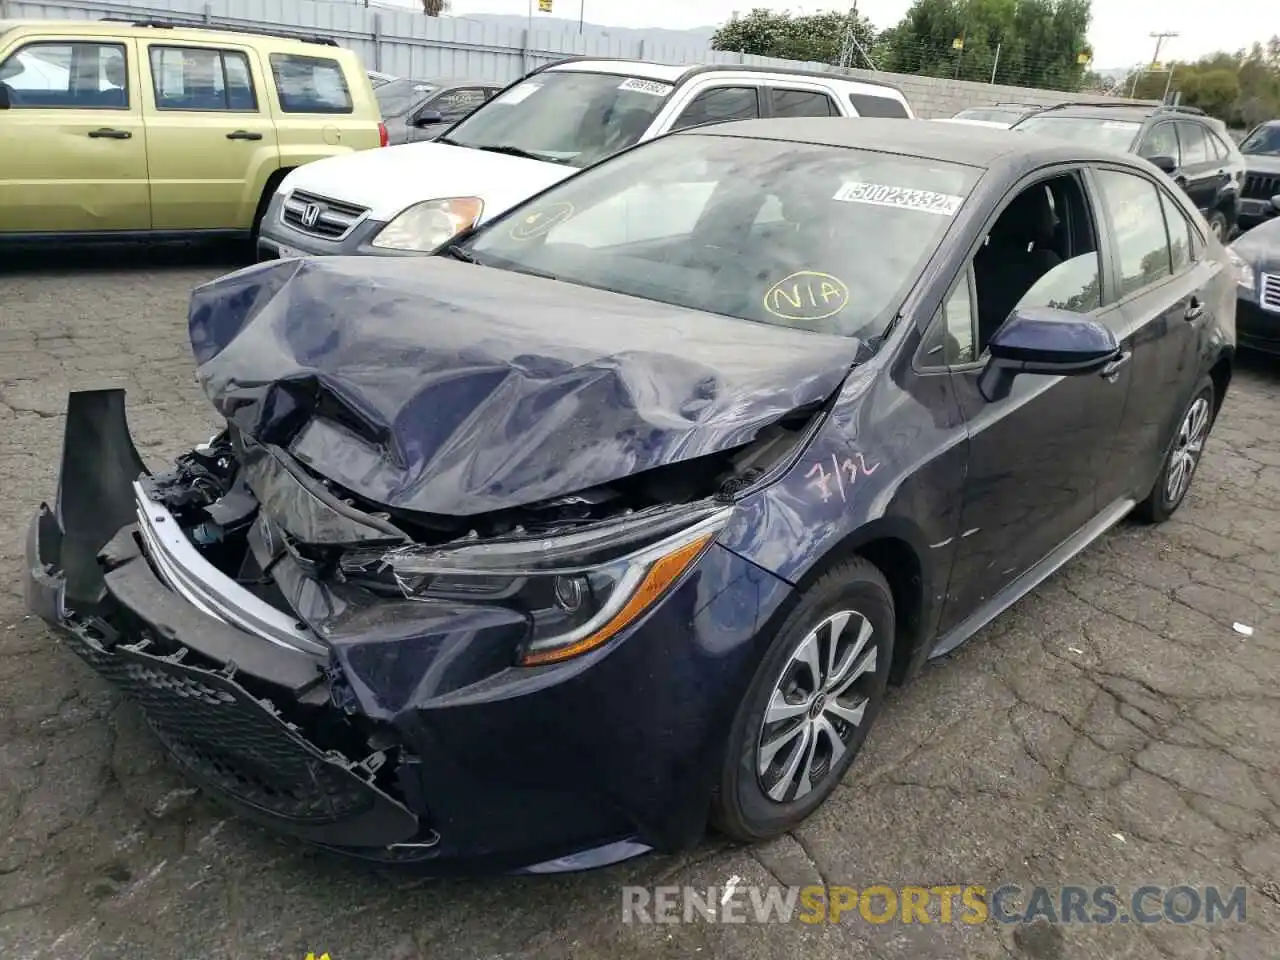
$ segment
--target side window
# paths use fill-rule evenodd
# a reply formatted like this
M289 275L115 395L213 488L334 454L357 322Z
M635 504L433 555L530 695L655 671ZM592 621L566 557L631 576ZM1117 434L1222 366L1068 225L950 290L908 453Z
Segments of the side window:
M829 96L821 92L775 88L770 88L769 93L773 115L779 117L815 117L840 116L839 112Z
M901 101L895 98L858 93L851 93L848 99L859 117L908 118L909 114Z
M1171 198L1161 190L1160 197L1165 217L1167 230L1170 241L1172 268L1175 273L1189 266L1193 259L1192 253L1194 232L1190 222Z
M1111 170L1104 170L1097 173L1104 205L1108 211L1120 257L1120 297L1124 296L1171 275L1172 269L1170 250L1159 191L1153 183L1139 176Z
M714 87L697 94L684 110L671 128L677 130L703 124L760 117L757 87Z
M1182 148L1182 165L1191 165L1207 163L1211 159L1204 129L1199 124L1188 122L1179 122L1178 127L1179 138Z
M1211 131L1205 130L1206 136L1213 158L1219 160L1226 160L1229 156L1229 151L1225 144L1217 134Z
M946 299L927 335L925 351L922 358L922 366L931 367L952 366L970 363L978 360L977 337L977 328L973 305L971 274L967 269Z
M242 52L201 48L152 46L148 49L156 107L163 110L212 111L257 111L257 102L247 59Z
M347 114L353 113L353 102L340 63L335 59L287 54L270 54L270 63L282 110L287 113Z
M486 100L485 90L481 88L457 88L438 95L430 104L430 108L437 110L448 120L458 119L468 114Z
M1170 123L1160 123L1150 129L1139 150L1139 155L1147 159L1158 156L1170 156L1178 163L1180 154L1178 140L1174 125Z
M118 44L74 42L36 42L22 47L0 64L0 82L8 88L11 109L67 108L82 109L129 109L129 99L125 46Z
M1019 301L1017 307L1032 307L1039 306L1078 313L1088 313L1101 307L1101 283L1100 260L1097 251L1092 251L1060 263L1041 276Z

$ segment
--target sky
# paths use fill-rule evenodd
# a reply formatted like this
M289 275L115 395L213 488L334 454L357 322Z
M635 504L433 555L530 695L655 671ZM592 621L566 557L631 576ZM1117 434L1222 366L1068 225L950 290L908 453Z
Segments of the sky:
M1165 40L1160 59L1192 59L1219 49L1233 51L1280 31L1280 22L1262 13L1270 5L1260 0L1094 0L1090 40L1093 48L1095 69L1125 67L1151 60L1155 47L1152 31L1175 31L1181 36ZM688 28L719 24L737 10L745 12L754 6L765 6L798 14L845 8L843 0L781 3L746 0L554 0L553 17L576 18L583 3L587 22L610 26ZM526 14L531 0L452 0L451 14L464 17L469 13ZM909 5L910 0L857 0L857 9L880 29L895 25Z

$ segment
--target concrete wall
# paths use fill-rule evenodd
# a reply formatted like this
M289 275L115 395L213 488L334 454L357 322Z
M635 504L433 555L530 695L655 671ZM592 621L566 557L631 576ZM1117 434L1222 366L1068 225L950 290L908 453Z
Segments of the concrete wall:
M454 77L512 82L540 64L574 55L645 59L674 64L723 63L830 70L864 78L886 80L901 88L917 114L925 118L948 117L962 109L1011 99L1052 105L1072 96L1059 92L857 70L838 70L829 66L711 50L707 46L618 40L560 31L518 30L457 18L428 18L409 9L329 0L0 0L0 18L75 19L122 17L165 19L238 28L252 27L329 36L358 53L368 68L414 77Z

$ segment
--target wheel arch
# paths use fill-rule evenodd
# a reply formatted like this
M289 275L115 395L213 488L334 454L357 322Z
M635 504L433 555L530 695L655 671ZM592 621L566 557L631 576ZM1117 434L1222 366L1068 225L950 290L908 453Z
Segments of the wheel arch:
M1209 369L1208 375L1214 385L1214 405L1213 414L1215 422L1222 406L1231 381L1233 368L1232 357L1227 354L1219 357Z
M913 524L904 519L883 518L860 527L846 535L805 571L796 585L796 594L800 595L831 568L855 556L861 557L876 567L889 583L894 602L895 628L893 660L889 676L891 684L900 685L910 679L917 652L932 630L935 618L927 600L934 588L931 582L936 573L927 559L927 549Z

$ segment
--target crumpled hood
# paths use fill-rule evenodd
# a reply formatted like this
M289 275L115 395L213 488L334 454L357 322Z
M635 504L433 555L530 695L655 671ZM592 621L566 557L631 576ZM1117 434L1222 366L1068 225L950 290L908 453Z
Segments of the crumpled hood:
M417 202L457 196L478 196L484 201L483 222L493 218L522 201L578 171L570 166L428 141L410 143L343 154L302 165L288 175L280 185L281 193L296 189L368 208L373 220L388 221Z
M188 327L203 389L220 413L258 441L280 446L321 475L375 502L394 509L454 516L471 515L555 498L645 470L741 445L795 408L826 399L843 380L862 344L856 340L768 326L443 258L399 259L332 257L278 262L244 269L195 289Z

